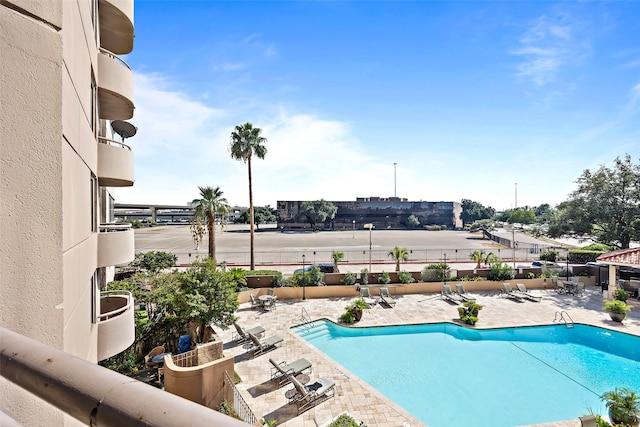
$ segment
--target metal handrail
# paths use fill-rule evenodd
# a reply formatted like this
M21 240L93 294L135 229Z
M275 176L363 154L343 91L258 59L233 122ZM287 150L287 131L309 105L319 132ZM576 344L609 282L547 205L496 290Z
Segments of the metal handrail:
M554 319L554 323L557 321L563 321L568 328L572 328L574 326L574 322L569 313L563 310L564 311L556 311L555 314ZM565 319L565 315L569 319L569 320Z
M106 298L115 296L127 298L128 301L126 305L115 310L105 313L101 313L98 317L99 321L105 321L112 317L117 316L129 310L133 307L134 301L131 292L122 290L114 290L112 291L102 291L100 296Z
M0 328L0 375L30 393L40 398L86 425L98 426L145 426L172 427L185 424L185 419L191 427L247 427L245 423L203 406L87 361L4 328ZM7 414L16 418L16 414Z
M237 414L248 424L255 425L257 422L257 417L253 413L244 399L235 385L233 381L225 369L224 374L224 383L232 388L234 395L234 408Z
M113 59L117 60L130 70L131 70L130 66L121 58L117 55L110 51L101 47L100 49L100 53Z
M110 138L102 137L98 137L98 142L107 145L112 145L127 149L130 151L132 151L131 147L129 145L125 144L124 143Z
M118 224L110 223L102 223L104 224L100 224L100 232L116 232L127 231L132 228L130 223L116 223Z

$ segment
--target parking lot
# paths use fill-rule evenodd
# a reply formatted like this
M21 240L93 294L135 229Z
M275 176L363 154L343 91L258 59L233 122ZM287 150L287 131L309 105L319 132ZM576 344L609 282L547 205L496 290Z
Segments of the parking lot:
M522 233L505 233L505 238L514 236L519 245L517 251L483 238L481 234L462 231L390 230L354 230L311 232L281 232L273 226L266 228L262 226L255 234L254 250L256 267L275 269L289 275L304 262L308 264L332 262L331 253L336 250L344 253L341 271L357 271L370 262L388 270L395 264L388 254L394 246L407 248L409 255L409 264L415 264L418 270L423 264L441 262L471 264L470 253L476 250L494 253L506 261L513 261L514 255L519 264L537 260L540 252L550 244ZM188 225L169 225L135 230L135 242L136 252L145 252L154 250L171 252L178 256L178 264L187 264L197 258L207 256L207 235L196 250ZM231 266L247 267L250 263L249 247L250 239L248 225L229 225L221 232L219 225L216 232L216 260Z

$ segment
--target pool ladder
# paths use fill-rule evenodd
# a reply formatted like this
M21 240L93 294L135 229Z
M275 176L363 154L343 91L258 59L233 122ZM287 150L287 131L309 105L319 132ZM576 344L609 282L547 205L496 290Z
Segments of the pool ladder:
M555 314L554 319L554 323L559 322L564 322L568 329L569 328L573 328L574 324L574 322L569 313L563 310L564 311L556 311Z
M300 329L304 332L308 332L311 328L315 326L315 322L312 321L308 313L304 307L301 310L301 314L300 318L295 319L291 322L294 323L301 323Z

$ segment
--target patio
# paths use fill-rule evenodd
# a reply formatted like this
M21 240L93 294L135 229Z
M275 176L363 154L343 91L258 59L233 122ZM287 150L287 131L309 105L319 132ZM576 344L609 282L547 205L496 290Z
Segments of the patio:
M232 341L232 329L216 330L224 342L224 353L235 357L235 368L242 381L237 386L257 417L277 421L279 426L323 427L342 412L347 412L358 421L362 421L369 427L417 427L423 424L351 373L328 358L290 331L291 326L301 323L303 308L313 321L322 317L336 322L351 298L332 298L328 299L292 300L278 300L277 309L266 312L250 308L252 304L242 304L237 312L238 323L247 329L261 324L266 330L266 336L277 334L285 339L280 347L263 355L253 357L246 344L238 344ZM551 324L557 311L566 311L575 322L612 329L640 336L640 304L636 299L627 301L634 307L622 324L611 321L609 316L602 308L604 299L599 287L589 286L582 297L556 294L554 290L542 290L543 301L519 303L499 296L499 292L475 292L477 302L483 306L477 328L488 328ZM299 415L294 404L289 404L285 394L292 386L286 385L278 389L275 382L270 381L271 366L268 359L291 362L302 357L313 363L311 378L326 377L336 382L336 396ZM366 312L357 326L390 325L442 322L451 322L458 318L455 306L440 299L440 294L412 294L397 297L395 308L388 308L378 304ZM551 423L546 426L580 426L577 419Z

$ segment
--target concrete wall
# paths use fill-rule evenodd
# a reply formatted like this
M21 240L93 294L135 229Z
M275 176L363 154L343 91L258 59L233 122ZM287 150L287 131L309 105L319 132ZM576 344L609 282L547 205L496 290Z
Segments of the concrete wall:
M233 401L233 391L228 387L224 387L224 372L226 371L230 377L234 378L234 356L222 356L222 341L218 340L211 343L204 344L197 347L195 358L200 362L206 362L192 367L180 367L175 364L170 356L165 357L164 378L165 391L169 392L210 408L216 408L222 400ZM209 360L219 355L219 359Z

